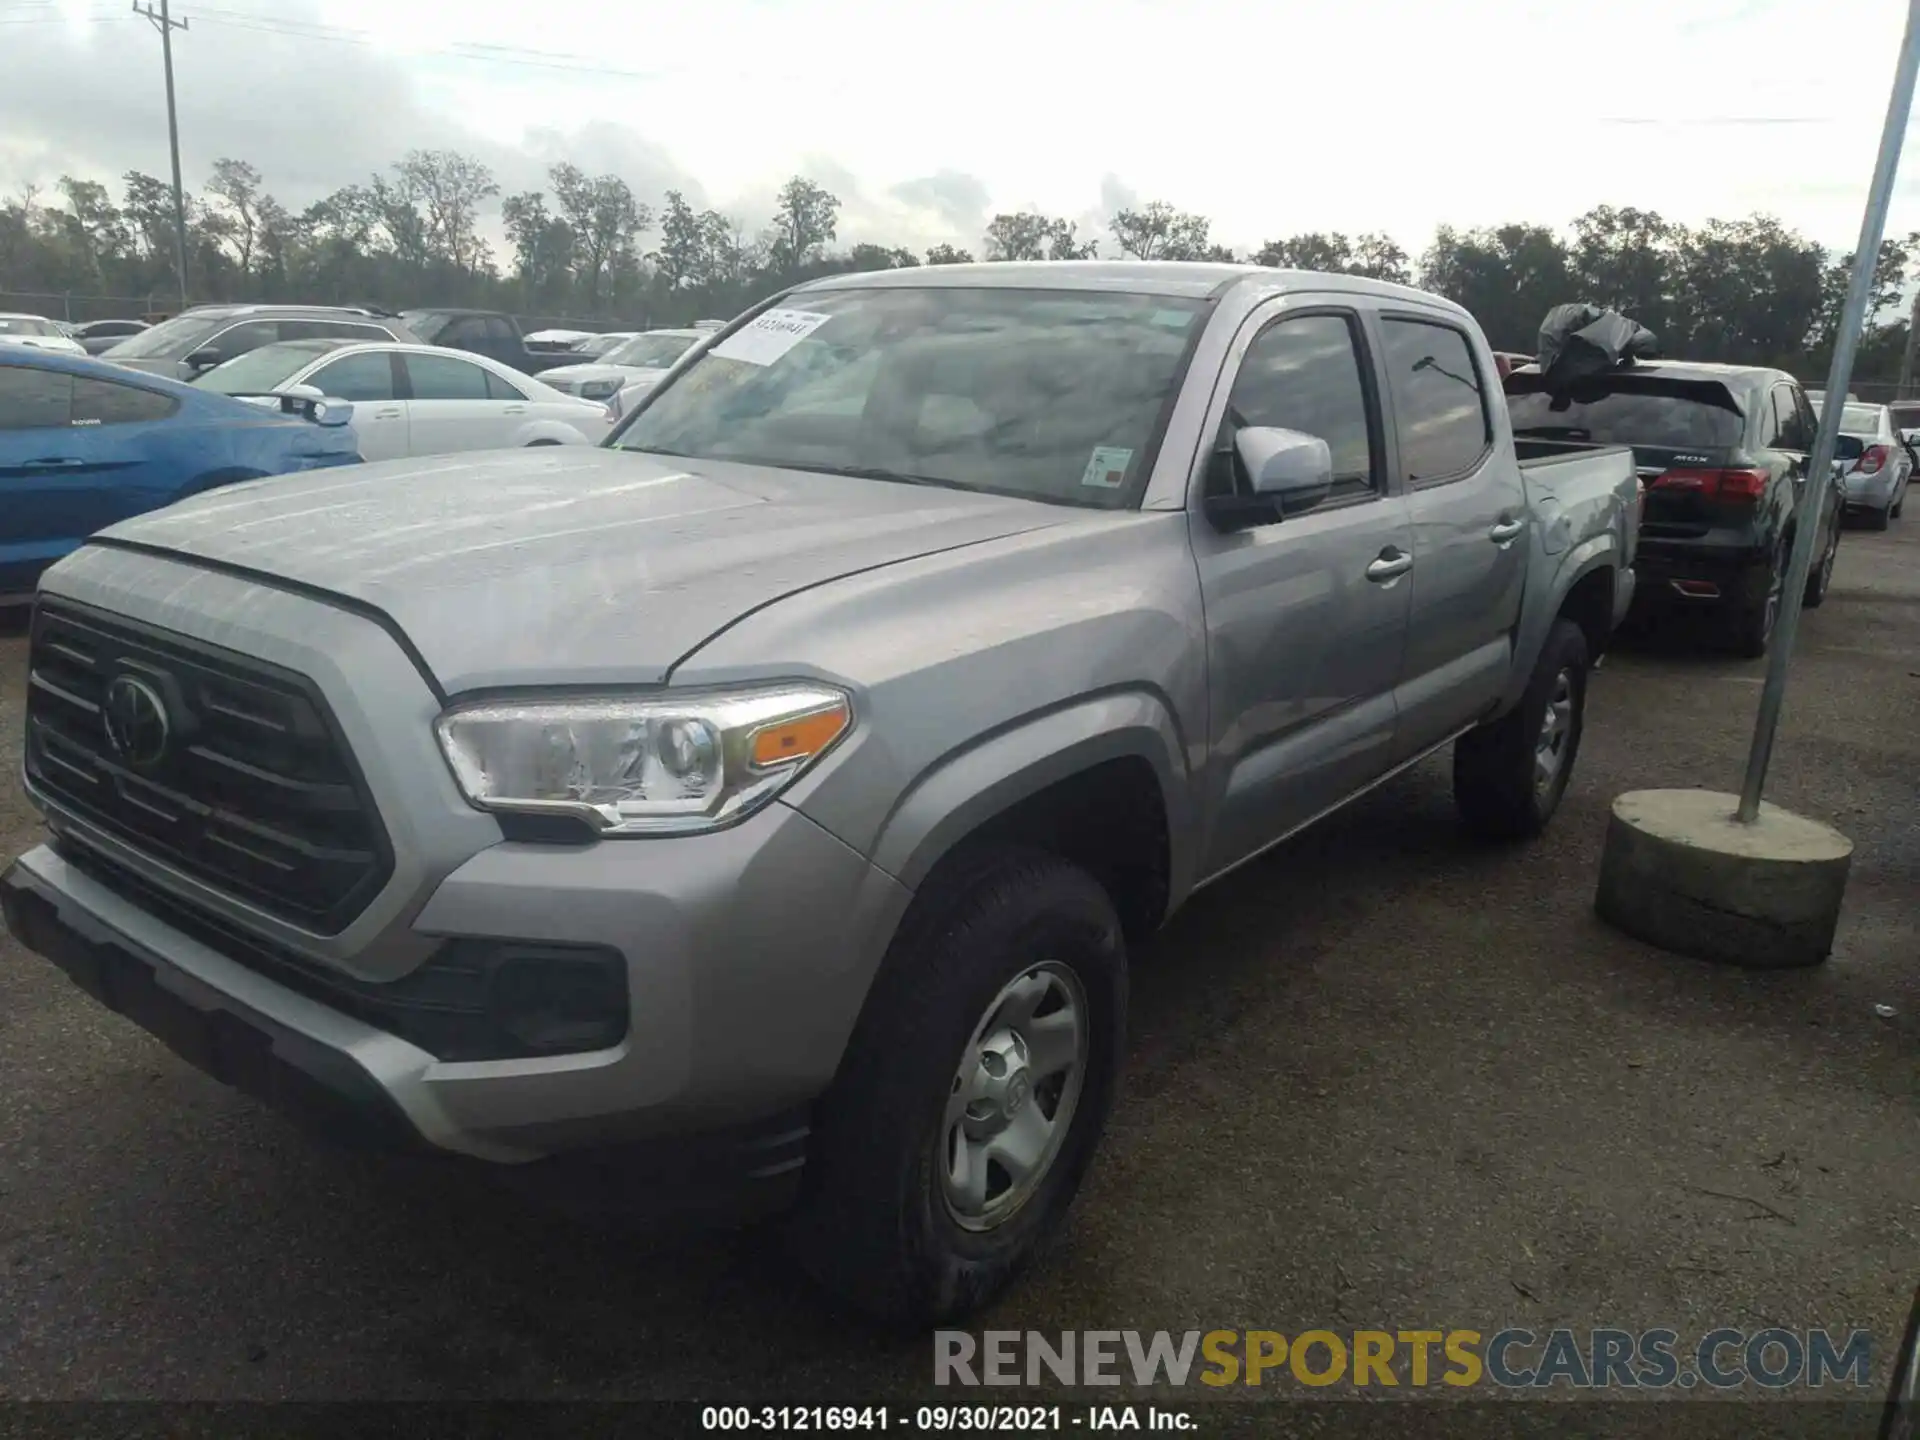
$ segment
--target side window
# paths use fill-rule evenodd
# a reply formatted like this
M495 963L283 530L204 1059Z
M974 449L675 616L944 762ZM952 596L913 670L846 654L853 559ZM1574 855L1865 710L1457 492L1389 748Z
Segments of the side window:
M1811 450L1817 433L1818 421L1803 390L1797 387L1787 387L1795 408L1797 444L1794 448L1802 450Z
M1405 478L1410 484L1455 478L1470 470L1491 444L1492 430L1486 407L1486 385L1476 366L1472 346L1463 332L1443 323L1390 318L1383 320L1384 358L1392 394Z
M1776 386L1771 390L1770 423L1761 425L1760 444L1766 448L1795 449L1794 438L1797 427L1797 414L1790 391L1785 386Z
M323 367L307 382L322 390L324 394L350 402L390 401L396 398L391 355L384 353L362 353L343 357Z
M24 366L0 366L0 431L67 428L71 419L72 376L67 373Z
M114 425L151 422L166 419L180 408L176 399L142 388L114 383L89 377L74 377L71 407L71 423L76 426Z
M231 327L208 340L203 348L215 349L224 359L230 359L281 339L280 321L249 321Z
M485 326L487 338L497 345L513 346L520 338L511 323L501 316L487 317Z
M1335 478L1330 500L1372 493L1380 488L1354 319L1330 313L1277 319L1256 337L1244 356L1231 393L1227 419L1228 473L1217 472L1211 486L1217 493L1245 487L1230 449L1231 431L1240 426L1284 428L1323 438L1331 450Z
M527 398L524 393L508 381L488 371L483 371L486 385L488 398L496 400L523 401Z
M404 361L410 378L412 398L416 400L483 400L488 398L487 373L478 366L462 360L436 355L408 354Z
M488 338L488 326L485 317L471 316L461 316L453 319L438 337L437 343L452 348L467 348L485 344Z
M282 339L345 338L358 342L375 343L392 341L394 337L382 327L358 323L330 320L291 320L281 322Z

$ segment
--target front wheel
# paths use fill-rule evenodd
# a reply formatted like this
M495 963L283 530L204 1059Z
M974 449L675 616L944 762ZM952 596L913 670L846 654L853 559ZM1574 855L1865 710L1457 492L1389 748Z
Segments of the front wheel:
M1469 831L1485 840L1525 839L1542 832L1556 810L1569 781L1583 731L1589 655L1584 633L1565 618L1554 621L1521 702L1505 716L1466 733L1454 744L1453 791L1457 809Z
M791 1239L802 1264L838 1298L884 1321L925 1326L962 1317L996 1296L1061 1224L1097 1146L1117 1084L1124 1039L1127 975L1120 921L1104 888L1079 867L1043 852L1019 850L977 859L924 888L883 969L820 1113Z

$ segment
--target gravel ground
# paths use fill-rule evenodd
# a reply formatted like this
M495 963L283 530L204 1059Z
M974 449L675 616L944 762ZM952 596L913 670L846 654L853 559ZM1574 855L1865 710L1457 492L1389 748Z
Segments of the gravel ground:
M1920 1018L1920 538L1911 519L1888 535L1847 534L1830 603L1807 615L1768 798L1840 826L1859 846L1834 958L1815 971L1763 976L1675 959L1610 932L1590 912L1608 800L1630 787L1738 784L1762 670L1671 637L1618 650L1597 677L1575 785L1549 836L1519 852L1471 849L1455 831L1443 765L1428 764L1208 892L1136 959L1130 1074L1105 1148L1064 1242L975 1329L1470 1328L1869 1326L1890 1345L1920 1269L1920 1127L1915 1124ZM481 1398L864 1399L912 1392L931 1375L928 1342L879 1336L825 1308L753 1235L690 1240L571 1225L490 1189L447 1186L438 1171L330 1149L187 1068L0 934L0 1397L85 1399ZM35 844L38 824L16 788L25 641L0 641L0 859ZM1505 1405L1486 1433L1525 1433L1539 1407ZM1631 1405L1586 1428L1624 1431ZM1219 1429L1249 1413L1214 1405Z

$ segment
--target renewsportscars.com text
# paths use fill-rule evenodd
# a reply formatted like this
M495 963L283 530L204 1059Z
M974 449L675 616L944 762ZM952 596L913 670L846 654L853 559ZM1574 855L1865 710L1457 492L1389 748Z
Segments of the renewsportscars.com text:
M1087 1385L1326 1386L1540 1389L1734 1389L1871 1385L1871 1335L1868 1331L1790 1330L1772 1327L1751 1332L1726 1327L1710 1330L1689 1341L1673 1329L1556 1329L1543 1333L1522 1329L1308 1330L1291 1335L1265 1330L1057 1332L935 1332L934 1383L943 1386Z

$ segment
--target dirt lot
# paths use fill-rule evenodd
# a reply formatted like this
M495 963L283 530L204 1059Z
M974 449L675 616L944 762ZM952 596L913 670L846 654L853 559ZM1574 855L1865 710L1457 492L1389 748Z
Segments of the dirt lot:
M1769 798L1837 824L1859 845L1845 920L1832 962L1810 973L1758 976L1669 958L1602 928L1589 909L1608 800L1628 787L1738 783L1762 668L1668 641L1618 651L1598 676L1576 783L1549 837L1518 853L1470 849L1456 833L1442 765L1427 765L1197 900L1137 962L1130 1079L1067 1241L979 1329L1463 1327L1871 1327L1889 1343L1920 1272L1920 967L1920 517L1886 535L1848 533L1831 602L1807 618ZM924 1385L932 1365L927 1342L878 1337L829 1311L751 1236L683 1243L569 1226L508 1197L324 1146L188 1069L0 936L0 1394L17 1398L672 1397L860 1400ZM36 843L36 820L16 791L24 641L0 638L0 859Z

